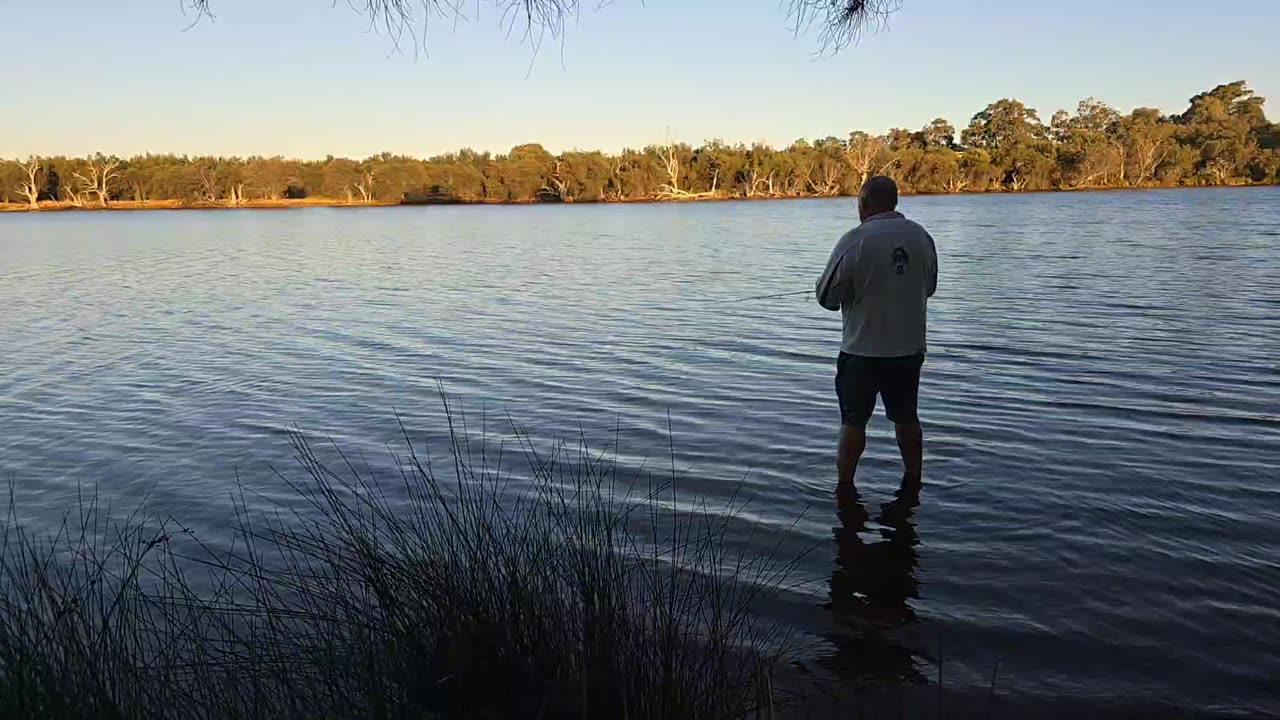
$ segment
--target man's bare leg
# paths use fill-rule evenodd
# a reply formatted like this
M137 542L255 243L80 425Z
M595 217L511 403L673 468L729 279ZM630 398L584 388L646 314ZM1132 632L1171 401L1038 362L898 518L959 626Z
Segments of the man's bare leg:
M895 423L895 433L904 468L904 483L911 481L918 484L922 477L923 436L922 428L918 420L904 423Z
M855 490L854 480L858 463L865 449L866 441L865 426L842 424L839 436L837 451L837 497L851 496Z

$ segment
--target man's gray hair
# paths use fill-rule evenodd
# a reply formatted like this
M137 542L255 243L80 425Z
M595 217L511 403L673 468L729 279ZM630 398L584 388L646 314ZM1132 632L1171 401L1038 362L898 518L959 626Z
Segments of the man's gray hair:
M878 175L870 178L863 184L859 196L864 207L873 213L886 212L895 210L898 202L898 187L893 179L884 175Z

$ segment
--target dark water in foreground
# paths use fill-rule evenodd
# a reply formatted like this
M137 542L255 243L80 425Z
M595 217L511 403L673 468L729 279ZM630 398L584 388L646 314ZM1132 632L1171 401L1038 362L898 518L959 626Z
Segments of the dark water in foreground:
M910 198L903 210L930 226L939 244L941 274L923 390L929 489L911 517L879 512L898 479L889 424L878 415L859 479L870 520L841 530L828 500L836 416L831 385L839 319L801 297L739 304L710 301L806 288L855 212L847 201L638 206L57 214L0 217L0 474L14 479L26 521L49 525L73 501L77 481L96 484L120 506L143 498L216 538L230 516L227 494L237 472L248 485L276 490L266 464L287 464L289 427L328 434L378 467L399 435L393 407L413 431L440 437L436 377L443 378L476 425L482 407L501 435L506 412L540 437L578 432L607 444L618 427L619 461L627 468L666 462L668 416L686 488L723 501L745 476L750 512L788 552L817 545L800 568L805 581L766 610L802 629L812 671L932 679L937 645L944 642L948 686L984 688L998 660L1001 690L1022 697L1089 702L1123 698L1265 714L1280 702L1280 189Z

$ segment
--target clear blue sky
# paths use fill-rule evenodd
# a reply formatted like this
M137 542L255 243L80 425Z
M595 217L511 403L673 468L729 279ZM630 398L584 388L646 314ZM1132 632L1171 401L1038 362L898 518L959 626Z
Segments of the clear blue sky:
M501 152L520 142L540 141L553 151L575 147L611 150L661 141L668 127L676 138L696 143L709 138L783 145L799 137L843 135L852 129L916 128L941 115L960 127L990 100L1014 95L1048 116L1091 94L1125 110L1140 105L1180 112L1189 96L1223 82L1246 78L1258 93L1275 99L1269 116L1280 120L1280 3L1257 0L1076 0L1054 3L1023 0L906 0L886 30L834 56L815 57L816 38L791 34L778 0L615 0L603 10L584 10L561 41L549 41L531 64L531 48L499 31L496 13L485 7L478 21L453 27L439 22L429 29L430 57L396 56L387 37L370 34L345 2L324 0L214 0L218 18L187 31L179 0L0 0L0 54L6 74L0 82L0 155L152 152L365 156L384 150L422 156L466 146Z

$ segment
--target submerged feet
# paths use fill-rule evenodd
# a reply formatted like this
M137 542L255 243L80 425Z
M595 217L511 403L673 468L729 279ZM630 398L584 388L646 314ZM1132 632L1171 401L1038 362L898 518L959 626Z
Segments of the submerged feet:
M903 475L899 488L893 494L895 499L887 503L881 504L883 509L895 508L908 509L919 507L923 484L922 478L918 475L908 474ZM853 508L862 506L861 499L856 486L853 482L842 482L838 483L834 494L838 512L842 515Z
M923 481L919 474L904 474L899 489L894 493L895 501L909 507L917 507L920 503L920 496L923 489Z
M839 486L836 491L837 515L845 529L863 530L870 516L855 487L850 483L847 487Z

